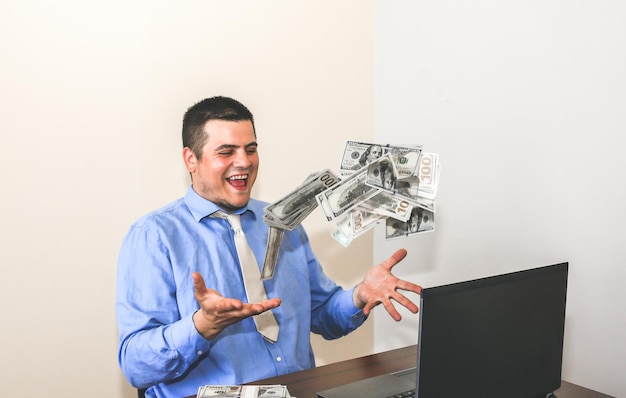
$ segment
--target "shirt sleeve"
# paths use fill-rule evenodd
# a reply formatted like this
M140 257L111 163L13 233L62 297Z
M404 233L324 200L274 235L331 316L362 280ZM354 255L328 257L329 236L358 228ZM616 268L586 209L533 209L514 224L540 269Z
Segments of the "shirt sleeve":
M181 318L177 306L175 280L168 257L168 250L162 245L157 228L150 228L145 224L136 224L131 229L123 241L118 261L116 304L116 313L119 331L119 345L118 358L122 371L133 386L143 388L180 377L205 352L210 349L211 342L203 338L195 328L191 314Z
M327 339L336 339L346 335L353 331L363 324L366 318L362 310L355 306L352 299L353 289L346 290L339 286L325 274L321 265L312 251L306 235L301 229L301 237L307 256L309 266L312 308L311 321L311 331Z
M367 318L364 314L362 310L354 306L352 298L353 289L347 290L341 289L331 296L329 300L317 309L313 311L312 322L312 332L322 335L325 339L337 339L350 333L363 324Z

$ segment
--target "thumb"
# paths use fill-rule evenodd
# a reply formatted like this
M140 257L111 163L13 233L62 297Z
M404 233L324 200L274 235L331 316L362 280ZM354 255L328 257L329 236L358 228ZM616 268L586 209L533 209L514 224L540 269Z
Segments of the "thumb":
M384 267L389 270L405 258L407 254L407 250L405 249L400 249L393 253L393 255L382 263L383 267Z
M194 293L196 297L197 298L205 296L208 292L203 278L202 275L197 272L193 272L192 275L194 289Z

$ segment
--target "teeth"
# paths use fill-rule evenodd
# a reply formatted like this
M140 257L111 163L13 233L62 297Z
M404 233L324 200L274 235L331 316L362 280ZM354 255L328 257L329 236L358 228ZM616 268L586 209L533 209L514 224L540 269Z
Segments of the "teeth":
M233 176L226 178L229 180L240 180L247 179L248 176L246 175L235 175L237 176Z

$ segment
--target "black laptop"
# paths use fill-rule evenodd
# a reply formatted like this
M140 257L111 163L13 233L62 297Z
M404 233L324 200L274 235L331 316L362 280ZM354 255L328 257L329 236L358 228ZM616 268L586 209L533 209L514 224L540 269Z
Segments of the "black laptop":
M523 398L548 397L561 386L561 377L568 268L568 262L447 285L422 289L420 309L417 368L367 379L316 393L321 398L382 398L393 397L444 398Z

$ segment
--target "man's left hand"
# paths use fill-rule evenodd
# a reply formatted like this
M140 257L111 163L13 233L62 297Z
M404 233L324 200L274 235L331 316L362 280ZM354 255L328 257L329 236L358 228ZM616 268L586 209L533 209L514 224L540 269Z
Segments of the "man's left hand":
M406 249L400 249L394 253L391 257L369 270L361 283L356 286L353 293L353 300L356 307L363 308L363 313L367 316L374 307L382 303L385 308L394 320L399 321L402 317L395 307L391 300L398 302L414 314L418 312L418 306L408 299L405 295L398 292L398 290L410 291L421 295L421 286L415 284L398 278L391 273L391 269L398 263L404 259L407 254Z

